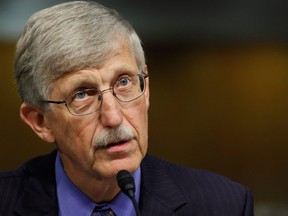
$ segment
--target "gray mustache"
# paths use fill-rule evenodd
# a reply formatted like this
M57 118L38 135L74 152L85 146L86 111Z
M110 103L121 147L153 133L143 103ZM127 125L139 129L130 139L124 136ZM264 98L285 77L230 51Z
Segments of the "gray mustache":
M119 127L115 128L109 128L104 129L99 133L94 142L94 146L97 148L105 147L106 146L111 143L127 140L133 139L134 137L134 135L131 129L128 127L121 125Z

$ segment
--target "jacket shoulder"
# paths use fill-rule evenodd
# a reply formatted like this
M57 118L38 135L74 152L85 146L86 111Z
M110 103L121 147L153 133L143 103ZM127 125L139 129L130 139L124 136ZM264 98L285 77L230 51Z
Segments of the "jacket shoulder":
M165 160L149 155L144 159L146 166L146 170L148 166L149 172L154 172L155 175L159 174L163 175L164 172L177 183L192 185L197 185L197 187L201 186L202 187L208 187L212 185L218 184L225 187L233 187L245 190L246 187L220 174L213 172L205 170L192 168L190 167L175 163Z
M51 176L51 172L54 168L53 163L48 162L51 165L46 165L49 160L53 161L54 156L55 152L51 154L37 157L25 163L15 170L8 171L4 171L0 172L0 215L11 215L11 213L17 204L19 200L21 200L26 190L26 186L32 182L35 182L35 179L43 178L43 179L47 178L41 173L49 172ZM44 166L49 166L49 168Z
M195 169L185 166L164 160L152 156L148 156L144 159L142 167L144 172L143 177L147 181L155 181L147 187L154 187L155 182L170 182L165 185L166 189L172 185L185 197L186 203L185 208L192 212L195 212L195 215L243 215L253 215L253 196L248 188L222 175L205 170ZM158 183L154 190L161 190L158 188L162 187L163 183ZM145 177L144 175L150 175L150 178Z
M5 181L11 179L18 179L16 178L22 179L31 176L37 172L39 167L40 167L45 163L50 162L54 163L56 156L57 151L53 151L52 153L46 155L42 155L31 159L23 164L18 168L14 170L5 171L1 171L0 174L0 181Z

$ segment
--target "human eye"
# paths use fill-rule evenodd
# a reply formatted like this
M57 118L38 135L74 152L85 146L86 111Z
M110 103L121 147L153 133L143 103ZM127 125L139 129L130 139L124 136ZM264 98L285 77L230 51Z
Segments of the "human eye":
M83 89L85 90L80 90L74 93L67 101L67 105L70 111L71 111L74 113L79 115L80 114L87 113L95 111L101 102L100 91L96 89Z
M126 75L121 77L116 81L116 82L114 86L114 90L120 92L124 92L129 91L134 88L137 83L135 79L135 76L132 76Z
M85 91L79 91L75 93L74 98L75 99L77 100L78 98L80 100L85 98L87 96L87 92Z
M71 102L76 101L83 101L87 100L92 97L93 97L98 94L98 91L95 89L82 89L84 90L80 90L76 92L72 95L70 100Z
M118 81L116 85L120 87L124 87L130 85L131 83L131 78L127 76L123 77L121 77Z

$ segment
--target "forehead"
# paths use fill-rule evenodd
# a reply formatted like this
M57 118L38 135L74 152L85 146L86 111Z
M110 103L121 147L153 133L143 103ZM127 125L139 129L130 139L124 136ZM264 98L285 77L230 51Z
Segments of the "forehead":
M109 80L109 78L113 78L118 75L124 73L136 73L138 72L138 68L136 60L134 55L131 51L127 46L123 46L118 49L114 54L109 56L102 64L97 66L85 68L65 74L58 79L63 81L66 80L70 82L75 79L80 81L85 79L90 80L105 81L106 79Z
M100 66L90 67L75 71L63 74L62 76L55 80L52 84L52 88L50 94L57 90L63 92L68 92L72 91L76 88L84 87L97 87L104 84L113 82L117 77L123 74L128 74L130 75L139 73L137 62L135 58L134 54L128 46L122 46L104 62Z
M140 68L141 63L135 59L135 48L129 40L117 37L112 40L110 40L108 45L103 47L94 46L90 48L90 52L89 50L82 51L76 48L75 52L68 52L60 57L56 59L52 59L52 63L45 71L46 75L42 74L41 76L49 78L47 79L48 85L50 85L56 80L61 78L65 78L67 74L70 74L82 69L87 68L101 68L107 64L111 64L111 61L114 61L115 56L123 56L122 61L130 61L128 62L136 61ZM74 47L78 45L76 43L75 46Z

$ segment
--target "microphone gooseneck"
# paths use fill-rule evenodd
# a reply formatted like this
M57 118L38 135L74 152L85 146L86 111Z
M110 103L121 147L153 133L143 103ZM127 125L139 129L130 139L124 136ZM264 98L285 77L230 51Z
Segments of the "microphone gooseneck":
M137 216L140 216L140 210L139 210L137 202L135 198L135 184L133 176L126 170L120 170L117 175L117 178L118 184L122 192L126 194L131 200L133 204Z

